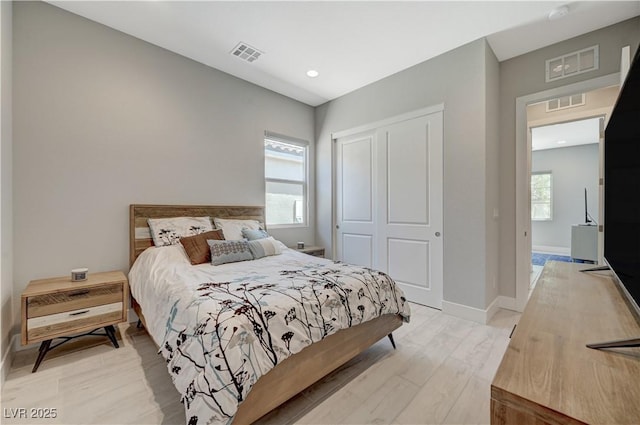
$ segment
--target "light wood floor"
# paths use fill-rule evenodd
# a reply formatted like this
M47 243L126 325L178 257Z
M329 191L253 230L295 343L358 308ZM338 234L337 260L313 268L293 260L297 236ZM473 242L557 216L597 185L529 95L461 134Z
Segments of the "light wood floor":
M258 422L264 424L467 424L489 423L490 383L506 348L510 331L519 318L519 313L500 310L487 326L446 315L436 310L413 304L411 323L404 325L394 333L398 350L393 350L387 338L382 340L335 372L314 385ZM98 340L87 346L86 338L59 348L65 353L51 352L34 375L31 369L37 353L33 350L22 351L17 354L2 391L2 423L87 424L185 424L184 410L163 361L150 337L132 324L124 324L119 327L120 350ZM56 419L9 418L12 408L56 408Z

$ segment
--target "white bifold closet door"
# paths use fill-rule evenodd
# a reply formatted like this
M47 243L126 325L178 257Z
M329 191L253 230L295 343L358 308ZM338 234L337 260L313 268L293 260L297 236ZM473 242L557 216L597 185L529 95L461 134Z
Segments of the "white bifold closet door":
M443 285L443 237L442 233L443 117L442 111L382 126L372 130L336 139L336 255L338 260L385 271L401 286L409 300L436 308L441 308Z

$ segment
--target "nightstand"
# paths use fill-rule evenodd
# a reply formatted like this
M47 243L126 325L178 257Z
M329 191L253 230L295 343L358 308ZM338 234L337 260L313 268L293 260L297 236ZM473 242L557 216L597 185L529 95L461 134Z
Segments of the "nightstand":
M325 249L323 247L315 246L309 246L301 249L293 248L300 252L310 255L324 258L325 253Z
M35 373L47 352L74 338L89 335L106 335L114 346L118 348L114 325L127 320L128 298L128 280L120 270L100 273L89 273L86 281L72 282L70 277L64 277L35 280L30 282L21 296L22 338L22 345L41 342L38 357L32 371ZM56 344L52 345L52 339L61 339ZM95 333L103 327L106 333Z

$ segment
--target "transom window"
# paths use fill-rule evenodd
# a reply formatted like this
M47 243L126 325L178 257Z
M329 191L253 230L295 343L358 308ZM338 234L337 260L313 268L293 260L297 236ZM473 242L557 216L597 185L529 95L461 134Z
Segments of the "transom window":
M267 225L272 227L306 225L307 221L307 162L308 142L267 134L264 141L265 153L266 218Z
M531 219L538 221L552 220L552 176L551 172L536 172L531 174Z

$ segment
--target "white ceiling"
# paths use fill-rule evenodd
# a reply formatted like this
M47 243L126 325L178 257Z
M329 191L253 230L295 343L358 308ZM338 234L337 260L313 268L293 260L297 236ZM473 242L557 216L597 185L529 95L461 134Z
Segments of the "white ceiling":
M559 148L595 143L599 143L599 117L583 120L532 128L532 151ZM566 143L557 143L562 141Z
M621 21L640 14L640 0L630 1L585 1L570 3L559 1L294 1L286 2L268 1L48 1L59 7L310 105L316 106L462 45L486 36L499 61ZM241 40L265 53L255 62L247 63L229 53ZM553 22L546 19L550 10L564 4L568 5L570 14ZM321 75L313 79L305 76L308 69L316 69Z

